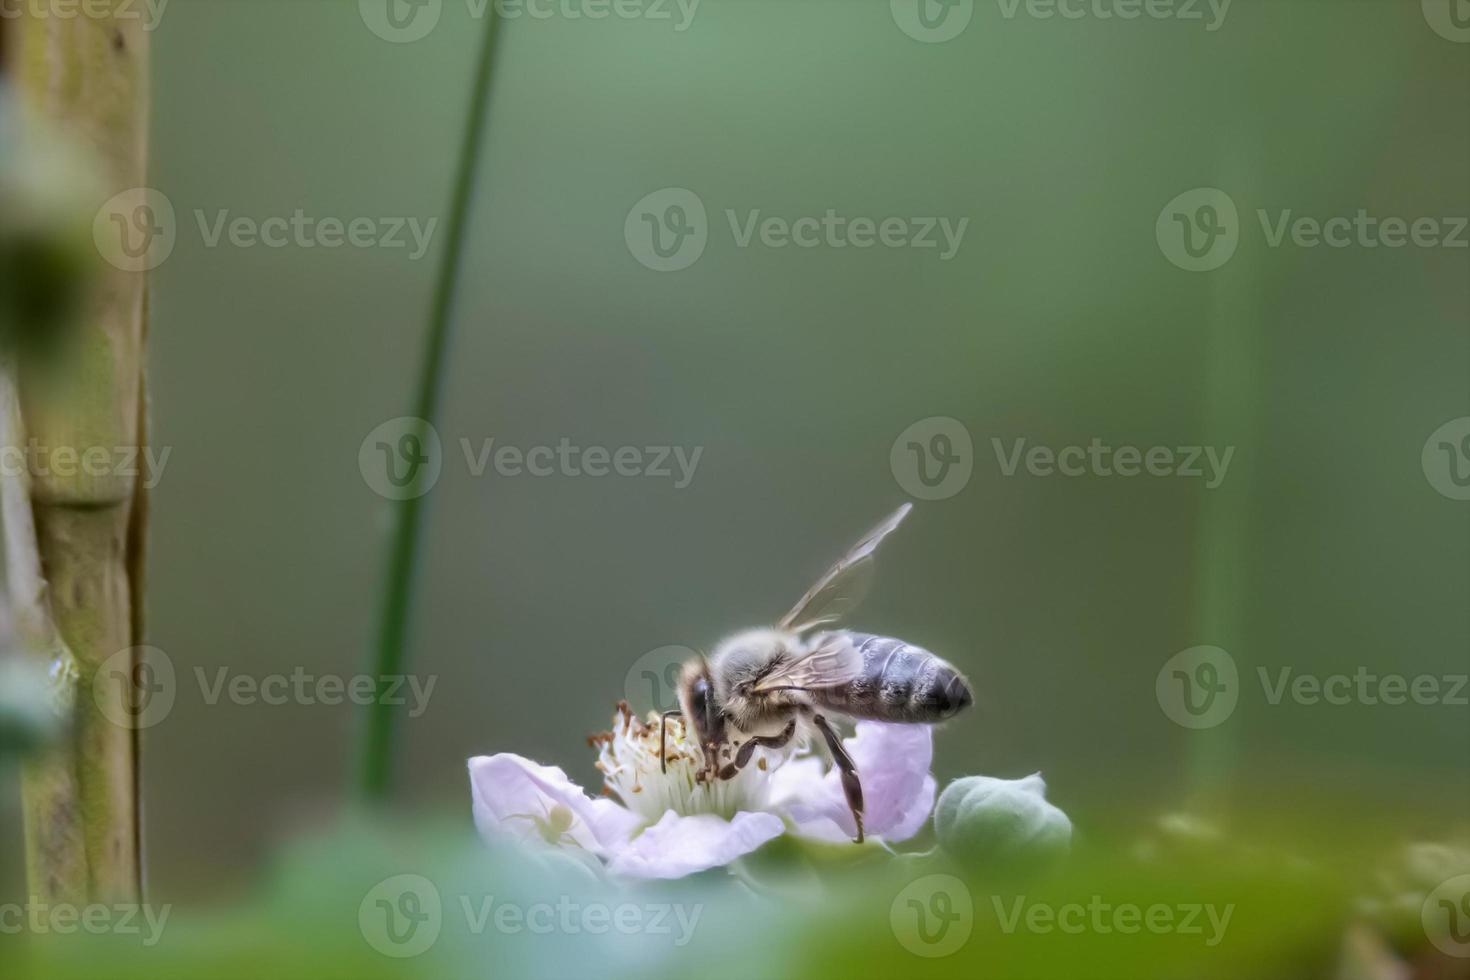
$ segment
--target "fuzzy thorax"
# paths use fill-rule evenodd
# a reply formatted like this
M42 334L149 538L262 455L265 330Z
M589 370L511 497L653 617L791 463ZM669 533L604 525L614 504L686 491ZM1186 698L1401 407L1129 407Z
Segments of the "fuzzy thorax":
M753 692L752 687L763 678L806 652L801 638L795 634L775 629L754 629L737 634L722 642L711 659L710 673L716 699L725 715L742 729L760 734L775 734L791 716L791 708L809 703L804 694L794 691Z

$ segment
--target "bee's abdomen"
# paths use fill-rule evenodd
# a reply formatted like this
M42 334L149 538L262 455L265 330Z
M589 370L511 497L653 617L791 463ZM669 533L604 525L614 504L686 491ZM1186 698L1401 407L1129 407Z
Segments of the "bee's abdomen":
M930 652L895 638L845 631L839 631L855 644L863 657L862 670L858 677L844 685L812 692L815 698L823 707L859 718L897 722L926 723L943 721L972 703L973 698L967 682L957 670Z

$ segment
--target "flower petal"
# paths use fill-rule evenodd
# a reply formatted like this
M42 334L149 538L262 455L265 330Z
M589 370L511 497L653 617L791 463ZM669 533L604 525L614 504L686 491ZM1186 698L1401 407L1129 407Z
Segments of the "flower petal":
M855 736L843 742L855 765L863 787L865 832L889 841L901 841L913 836L924 824L935 802L936 784L929 771L932 760L932 731L930 726L859 721ZM801 835L831 841L854 837L857 830L840 784L840 777L834 766L818 782L811 779L811 769L797 770L781 785L788 811ZM786 766L776 776L784 775Z
M515 754L503 753L492 756L471 758L468 762L476 827L487 840L499 835L510 835L523 840L578 846L602 856L622 846L640 823L637 817L611 800L590 798L558 768L542 766ZM571 811L572 822L561 836L545 825L553 807L560 805Z
M680 816L670 811L613 855L608 869L611 873L644 878L676 878L723 865L753 851L781 834L785 828L782 819L771 813L741 811L728 821L713 815Z

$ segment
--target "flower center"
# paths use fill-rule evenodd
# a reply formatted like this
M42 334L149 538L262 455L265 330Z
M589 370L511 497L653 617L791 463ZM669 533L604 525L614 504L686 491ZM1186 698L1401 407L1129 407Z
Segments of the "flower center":
M603 774L606 788L629 809L652 824L670 810L682 816L712 814L728 819L740 811L768 810L770 774L784 758L758 750L756 757L731 779L702 782L695 778L702 767L701 757L680 716L669 716L666 729L666 771L660 769L660 715L651 711L643 721L635 717L625 702L620 702L610 731L591 738L598 751L597 767Z

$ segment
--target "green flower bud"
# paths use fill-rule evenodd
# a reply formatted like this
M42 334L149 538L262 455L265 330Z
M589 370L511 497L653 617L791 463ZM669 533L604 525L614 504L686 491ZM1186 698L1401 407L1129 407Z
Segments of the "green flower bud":
M1018 780L973 776L955 780L940 795L933 818L940 844L951 856L977 869L1008 871L1034 870L1046 867L1069 852L1072 830L1071 821L1061 810L1045 799L1045 783L1039 772Z

